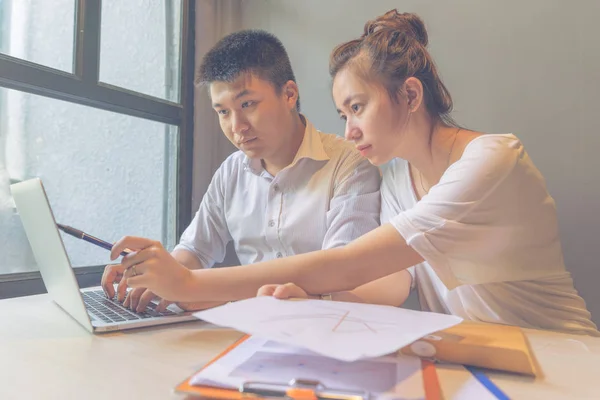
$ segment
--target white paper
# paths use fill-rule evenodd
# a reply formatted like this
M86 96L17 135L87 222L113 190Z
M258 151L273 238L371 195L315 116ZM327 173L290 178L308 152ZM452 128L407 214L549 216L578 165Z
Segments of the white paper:
M243 382L270 382L274 384L288 385L292 379L300 379L315 380L331 390L343 390L359 392L367 392L378 399L424 399L425 394L420 359L406 356L394 357L383 357L349 363L325 357L304 349L259 338L251 337L221 358L191 378L191 385L209 385L227 388L238 388Z
M322 355L344 361L351 361L390 354L424 336L460 323L462 319L455 316L416 311L389 306L316 300L280 300L266 296L253 298L202 311L194 314L197 318L219 325L233 328L250 334L296 346L300 346Z

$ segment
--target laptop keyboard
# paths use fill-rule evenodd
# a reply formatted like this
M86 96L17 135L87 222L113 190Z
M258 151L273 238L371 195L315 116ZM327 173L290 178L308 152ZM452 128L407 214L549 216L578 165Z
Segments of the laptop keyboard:
M151 301L145 311L140 313L134 312L126 308L115 299L108 299L102 290L94 290L82 292L83 299L87 310L96 317L107 323L129 321L166 316L176 315L170 310L159 312L155 312L156 304Z

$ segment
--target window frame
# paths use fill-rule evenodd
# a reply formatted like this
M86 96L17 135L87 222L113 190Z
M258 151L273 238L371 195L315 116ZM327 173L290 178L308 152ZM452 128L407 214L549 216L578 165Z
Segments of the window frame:
M101 18L102 0L75 0L75 19L73 73L62 71L0 53L0 86L6 88L65 101L172 125L179 127L176 205L176 237L180 237L183 231L191 221L192 214L193 134L195 26L195 0L182 0L181 9L182 13L180 51L180 72L179 85L180 104L104 83L99 81ZM19 273L0 274L0 298L46 293L39 271ZM75 268L75 274L82 287L99 285L104 265Z

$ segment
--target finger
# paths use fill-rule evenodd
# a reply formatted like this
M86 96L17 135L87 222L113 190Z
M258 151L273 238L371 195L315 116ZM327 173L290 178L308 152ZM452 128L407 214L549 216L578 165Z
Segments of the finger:
M150 302L151 301L157 297L154 293L149 290L146 289L140 297L138 303L137 301L136 308L135 308L137 312L141 312L145 310Z
M267 285L264 285L260 287L257 293L257 297L262 296L272 296L274 292L279 285L275 284L271 284Z
M128 308L130 303L131 303L131 298L130 296L131 292L135 289L130 289L132 290L126 291L125 298L122 304L123 304L124 307Z
M154 277L156 276L150 272L156 268L157 259L150 259L140 264L136 264L130 268L126 268L123 273L123 278L120 284L124 283L128 287L133 288L137 288L141 287L153 291L158 297L164 297L153 288L156 283Z
M117 287L117 299L119 302L123 302L127 293L127 287L128 287L127 283L127 279L121 279ZM125 276L125 270L123 276Z
M111 250L111 260L115 260L119 257L121 252L126 250L133 249L143 249L155 243L155 241L149 239L131 236L125 236L118 241L114 244Z
M288 283L288 284L278 286L273 293L273 297L280 299L299 298L304 298L308 297L306 292L295 284Z
M153 242L153 244L147 247L136 252L130 254L124 257L121 261L121 263L126 269L131 267L134 265L142 264L146 261L153 259L158 259L162 253L167 251L163 247L159 242Z
M127 296L123 305L133 311L135 311L136 308L140 298L144 292L146 290L143 288L134 288L136 289L131 289L127 294Z
M150 278L146 275L138 275L134 276L126 277L125 281L126 281L128 286L132 288L146 288L150 286Z
M105 294L108 298L112 298L114 295L114 289L113 284L109 281L112 280L110 275L111 265L106 265L102 275L101 282L101 286Z
M117 281L117 277L121 276L123 272L124 268L119 264L114 265L109 265L105 267L102 278L101 285L108 298L113 298L115 293L113 283Z
M140 276L147 272L150 267L150 271L155 266L157 259L150 259L138 264L134 264L124 270L122 275L124 279L128 279L136 276Z
M166 310L166 308L173 303L164 299L161 299L156 308L157 313L158 312L162 312ZM185 310L185 308L181 307L183 310Z

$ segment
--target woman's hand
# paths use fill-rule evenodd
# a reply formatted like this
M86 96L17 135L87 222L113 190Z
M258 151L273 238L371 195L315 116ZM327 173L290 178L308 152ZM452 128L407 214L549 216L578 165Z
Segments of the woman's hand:
M258 291L257 296L272 296L279 299L302 298L310 298L317 299L317 296L311 296L306 293L303 289L296 285L292 283L288 283L281 285L275 284L265 285L261 287Z
M272 296L279 299L301 298L322 299L321 296L308 294L300 287L292 283L288 283L283 285L273 284L263 286L257 291L257 296ZM350 291L346 291L344 292L338 292L331 294L330 300L337 301L362 303L366 302L362 298Z
M127 236L116 242L111 251L111 260L115 260L125 248L138 250L122 258L121 264L114 266L116 274L121 274L126 281L126 285L132 288L146 288L163 299L173 301L181 300L186 288L192 277L191 271L176 261L160 242L138 237Z

